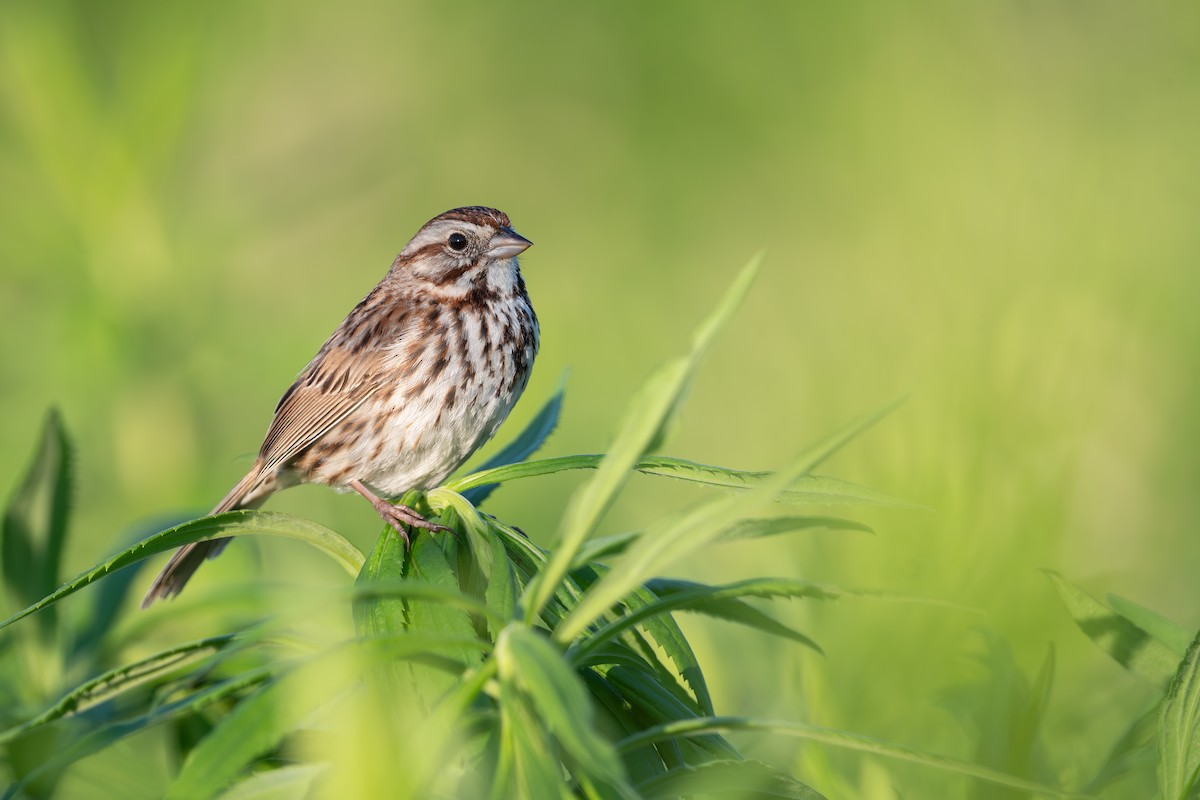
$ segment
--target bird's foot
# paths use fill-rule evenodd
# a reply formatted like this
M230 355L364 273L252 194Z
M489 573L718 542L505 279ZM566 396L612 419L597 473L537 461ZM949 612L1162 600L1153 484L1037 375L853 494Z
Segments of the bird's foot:
M417 528L437 532L451 532L451 528L428 521L412 508L402 504L393 504L384 499L377 496L358 481L352 481L349 485L370 501L383 520L393 527L405 542L406 548L411 546L411 541L409 528Z
M381 517L397 531L404 540L407 546L411 545L410 535L407 527L423 529L433 532L451 532L451 528L430 522L412 509L402 504L393 504L381 499L375 506Z

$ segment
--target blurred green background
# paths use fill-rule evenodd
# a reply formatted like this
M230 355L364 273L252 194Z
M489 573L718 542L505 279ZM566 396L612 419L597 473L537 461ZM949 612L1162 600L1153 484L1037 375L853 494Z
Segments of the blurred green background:
M721 711L809 720L971 759L1003 721L1007 695L1056 647L1059 674L1044 735L1054 780L1084 779L1149 694L1077 633L1039 568L1055 568L1097 593L1118 592L1196 628L1200 452L1200 298L1198 8L1195 4L1063 3L392 3L377 0L181 3L2 0L0 29L0 486L13 487L47 405L60 405L78 446L80 481L70 573L115 550L135 526L179 510L205 512L248 467L280 392L426 219L457 204L495 204L536 244L522 264L543 328L543 350L510 436L571 368L565 418L547 453L601 451L628 396L654 364L686 347L686 335L752 253L766 249L767 265L745 308L709 358L669 453L739 468L769 468L860 412L907 393L905 406L823 469L931 508L860 514L879 534L818 533L718 549L674 574L713 581L773 573L945 599L963 609L858 600L820 608L782 607L826 648L825 658L726 625L689 620ZM762 755L782 758L831 797L960 796L966 786L920 769L761 742ZM299 548L239 543L195 581L197 595L258 576L276 583L342 580ZM489 509L547 543L576 476L506 486ZM365 502L304 486L273 499L269 507L313 516L368 548L380 526ZM691 491L641 478L605 523L615 532L690 502Z

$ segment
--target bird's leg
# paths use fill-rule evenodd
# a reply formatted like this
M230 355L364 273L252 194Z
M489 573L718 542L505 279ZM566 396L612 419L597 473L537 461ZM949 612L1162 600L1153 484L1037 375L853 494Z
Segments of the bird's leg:
M451 532L450 528L430 522L412 509L402 504L394 504L376 495L358 480L351 480L348 485L369 501L384 520L396 530L406 543L406 547L411 545L409 532L402 526L407 525L411 527L424 529L433 532Z

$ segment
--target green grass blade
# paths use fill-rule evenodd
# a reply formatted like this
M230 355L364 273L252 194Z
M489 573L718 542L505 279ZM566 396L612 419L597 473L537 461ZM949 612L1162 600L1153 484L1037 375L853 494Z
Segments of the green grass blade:
M639 637L635 637L645 659L660 676L665 686L676 686L680 680L690 691L689 695L681 686L679 694L701 714L714 714L712 698L700 664L690 644L671 614L657 614L644 619L640 632L652 641L653 647ZM657 594L643 587L630 593L622 602L632 614L658 601ZM673 670L660 660L659 651L668 659Z
M1056 572L1045 571L1078 626L1099 648L1124 667L1160 687L1166 688L1175 674L1178 658L1170 648L1128 619L1118 614L1069 582Z
M1159 711L1159 707L1154 707L1134 721L1110 749L1097 773L1084 789L1086 794L1095 795L1136 769L1155 763L1156 754L1154 745Z
M610 742L599 735L593 725L593 709L586 689L579 676L568 666L561 653L544 637L523 626L512 624L503 629L497 642L495 654L501 684L516 694L527 697L540 725L549 731L578 770L587 775L591 783L609 788L602 793L606 796L636 797L627 781L622 764Z
M121 740L157 725L183 717L251 690L271 677L275 668L270 667L252 670L217 684L204 688L176 701L159 706L140 716L115 722L95 728L76 740L63 747L51 758L8 788L0 800L12 800L20 795L22 788L42 775L56 773L72 763L102 750Z
M803 581L780 578L776 579L753 579L720 586L714 586L678 581L658 581L650 583L648 587L659 599L631 611L604 625L593 635L582 640L569 651L573 660L586 658L593 650L603 646L626 630L655 616L678 610L694 611L753 626L793 639L820 651L816 643L747 605L731 602L745 596L832 599L838 595L825 588ZM759 617L768 622L763 624Z
M356 597L353 604L353 609L357 636L363 637L399 633L405 629L406 613L403 599L395 593L379 594L371 590L388 585L403 585L403 566L408 556L405 545L397 533L389 527L385 527L365 561L355 583Z
M782 516L759 519L749 519L738 522L724 532L718 541L732 541L767 537L807 530L847 530L874 533L872 527L856 521L826 516Z
M196 664L220 652L235 639L233 635L224 635L182 644L106 672L86 681L63 696L58 702L42 713L13 728L0 732L0 745L35 728L83 712L124 692L160 677Z
M445 654L458 652L462 647L482 646L473 636L402 634L396 636L358 639L322 653L281 674L240 703L216 725L190 754L165 796L169 800L213 798L259 757L275 748L302 720L345 688L357 682L363 672L397 659L417 660L447 670L458 670L457 662ZM321 691L305 691L318 684Z
M1157 739L1159 755L1158 768L1159 784L1164 800L1186 800L1194 795L1197 784L1197 772L1200 767L1200 739L1196 730L1200 717L1200 635L1190 645L1171 683L1159 714Z
M751 490L722 497L715 501L700 506L659 526L652 526L631 547L622 562L593 587L555 632L556 639L565 643L573 639L629 592L662 570L667 564L716 540L742 520L761 512L779 492L895 408L897 404L891 403L876 411L865 415L801 453L789 466L767 478Z
M605 678L619 693L641 719L651 724L660 724L683 720L708 718L697 713L671 691L658 676L643 669L635 669L619 665L606 670ZM740 753L718 733L679 740L679 746L690 763L715 759L740 758ZM619 748L621 752L627 752L630 748Z
M786 516L760 519L748 519L735 523L716 540L720 542L759 538L812 529L851 530L874 533L873 529L866 525L855 521L832 517L804 516ZM643 533L639 530L589 539L578 553L573 568L624 552Z
M725 324L745 295L758 270L761 258L756 257L739 275L716 309L699 327L693 339L693 350L686 356L670 361L655 371L630 403L610 450L597 467L597 473L574 493L565 512L557 543L545 568L529 587L523 600L526 623L532 623L568 572L577 552L615 498L640 458L661 444L674 419L698 362L718 330Z
M565 512L558 541L551 552L546 566L529 587L523 600L525 619L532 622L552 596L558 584L569 571L575 555L610 506L630 475L630 471L639 458L660 437L661 431L674 411L690 377L693 362L687 358L679 358L665 365L655 372L632 401L624 416L624 421L608 455L602 460L595 475L574 493Z
M1163 616L1132 601L1115 594L1108 594L1107 599L1110 606L1123 617L1142 629L1176 653L1181 660L1187 651L1192 640L1192 634L1184 627Z
M624 698L595 670L583 669L580 674L591 695L595 711L598 716L597 727L607 732L607 737L632 735L643 727L634 716ZM667 767L654 745L625 752L621 757L626 772L633 783L637 784L665 772ZM636 654L629 653L629 657L636 659Z
M411 631L459 637L468 640L478 637L470 614L461 608L436 601L414 598L407 601L408 622L407 629ZM458 577L450 565L450 561L442 549L443 543L430 536L418 536L413 543L408 581L427 584L447 592L460 592ZM425 708L430 708L458 683L459 676L415 665L412 670L415 691ZM461 665L460 672L477 665L480 659L478 645L468 645L451 654ZM455 540L451 539L444 543L452 546Z
M515 617L518 594L518 587L512 564L508 559L503 541L499 536L493 535L488 537L492 550L492 555L485 595L486 606L493 612L494 620L489 620L489 630L493 638L498 637L503 621Z
M352 575L358 575L364 562L363 554L339 534L314 522L292 515L275 512L241 510L191 521L151 536L124 550L115 556L80 574L50 594L0 623L0 629L53 604L119 569L186 544L211 538L256 535L278 536L305 542L331 557Z
M727 796L760 800L826 800L820 793L764 763L746 760L715 760L703 764L681 766L639 783L636 788L645 800L666 800L688 796Z
M850 482L826 476L804 475L797 479L792 485L780 491L776 500L794 505L844 505L872 507L926 508L921 505L887 495ZM734 470L666 456L648 455L638 460L633 469L641 473L721 488L748 489L756 486L773 473L767 472ZM479 486L553 474L566 471L598 468L604 456L596 454L581 454L528 461L476 472L448 482L444 487L463 494Z
M742 717L711 717L669 722L652 727L618 742L618 750L623 751L673 737L687 737L727 731L769 732L801 738L855 751L879 755L951 773L1042 796L1061 798L1081 798L1085 796L1029 781L968 762L928 753L853 733L797 722L755 719Z
M315 783L326 770L326 766L321 764L297 764L284 766L265 772L255 774L236 784L220 795L219 800L304 800L312 795L312 788Z
M565 391L566 376L564 372L558 388L518 436L479 468L476 472L481 472L524 461L539 449L554 431L560 418ZM462 493L475 506L482 504L493 491L498 487L499 483L478 485Z
M57 410L50 409L43 426L38 449L24 477L6 507L0 534L0 571L11 602L19 607L32 604L53 590L58 584L62 551L66 538L69 515L72 463L71 448ZM45 625L53 625L49 618Z
M898 498L846 481L826 476L806 474L797 479L793 484L779 493L777 500L795 505L851 505L873 507L925 508L918 504ZM717 487L745 489L754 487L770 476L770 472L737 470L664 456L649 456L639 463L637 470L645 474L665 477Z
M93 592L88 605L87 616L74 631L71 647L71 658L78 663L93 663L103 658L105 652L119 651L119 644L113 640L113 630L123 621L122 614L126 608L126 601L146 562L140 562L110 574ZM122 544L131 545L155 533L191 520L194 514L183 516L176 514L166 516L138 527L122 537Z
M692 342L692 352L695 357L703 356L737 309L743 302L760 270L765 256L762 251L752 257L735 278L733 283L722 297L717 306L701 323L693 333Z

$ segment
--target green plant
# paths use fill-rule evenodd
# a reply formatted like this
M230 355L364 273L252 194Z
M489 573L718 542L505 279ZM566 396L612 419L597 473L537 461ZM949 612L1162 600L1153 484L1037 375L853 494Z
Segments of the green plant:
M701 356L751 285L758 261L746 268L718 308L697 330L688 353L659 367L631 402L608 453L528 460L554 429L562 402L561 388L520 435L484 467L427 493L411 493L404 501L436 515L455 535L417 537L409 551L388 528L366 557L339 534L306 520L275 512L239 511L186 522L146 538L55 589L58 559L66 532L67 445L56 417L51 418L40 455L10 509L3 550L6 579L21 610L0 624L0 629L40 611L33 624L9 630L6 658L35 647L55 650L56 602L101 579L109 591L80 638L103 644L135 564L182 544L216 536L275 535L302 540L337 561L355 581L344 589L266 616L230 634L180 644L117 666L104 659L81 662L72 688L13 697L0 741L13 783L6 796L48 796L65 767L148 730L174 725L183 761L166 794L169 798L273 796L304 797L332 786L340 796L362 796L356 788L387 785L391 797L546 797L650 798L702 795L819 798L821 794L770 765L744 757L724 732L768 731L920 763L1035 794L1070 795L989 769L806 723L717 716L700 665L671 614L685 610L737 622L817 649L814 641L744 601L748 598L835 599L849 590L785 577L707 585L658 577L664 568L689 553L724 542L819 528L864 528L860 523L834 517L768 514L776 504L881 504L891 498L811 471L890 409L866 415L802 452L777 472L745 472L653 455L664 442ZM514 528L476 508L496 486L508 481L576 469L596 470L572 497L553 548L544 551ZM725 490L703 503L620 536L593 537L598 522L633 473L675 478ZM304 623L327 610L352 611L353 630L314 637ZM32 525L33 498L49 486L48 524Z
M1161 800L1189 800L1200 796L1200 737L1195 736L1200 717L1200 633L1194 637L1186 628L1134 602L1111 594L1106 605L1056 573L1047 573L1080 630L1117 663L1158 690L1158 702L1132 723L1124 734L1114 743L1094 780L1086 787L1088 792L1098 792L1136 771L1156 767L1159 793Z

